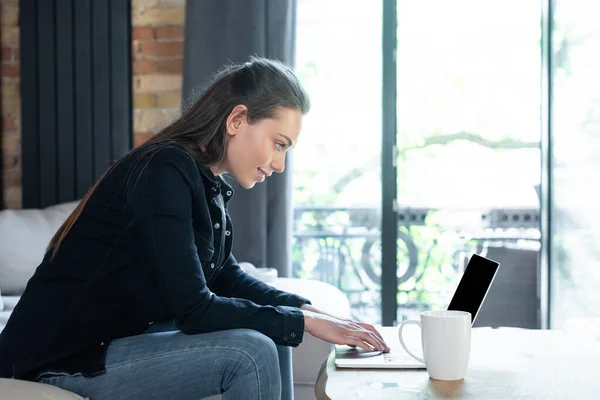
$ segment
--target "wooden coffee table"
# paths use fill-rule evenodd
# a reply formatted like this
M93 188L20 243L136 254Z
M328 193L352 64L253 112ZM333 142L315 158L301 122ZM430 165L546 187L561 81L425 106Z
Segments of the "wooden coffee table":
M321 368L315 389L316 399L343 400L358 399L425 399L446 398L469 399L600 399L600 343L560 331L550 330L532 330L513 328L474 328L472 336L471 356L465 379L452 382L431 380L425 370L395 370L339 369L334 366L334 355L333 351ZM397 328L385 327L381 330L394 330L383 334L393 336Z

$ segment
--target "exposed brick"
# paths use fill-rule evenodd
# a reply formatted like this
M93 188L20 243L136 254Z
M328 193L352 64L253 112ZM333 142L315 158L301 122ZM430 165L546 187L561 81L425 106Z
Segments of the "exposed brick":
M3 95L2 104L2 114L3 118L12 117L16 117L14 116L20 115L20 97L14 97L7 99Z
M178 25L184 23L184 7L180 8L149 8L141 10L138 12L134 12L132 18L132 22L134 26L143 25L143 26L152 25Z
M8 169L3 171L3 177L5 184L5 185L14 187L17 186L21 186L22 180L22 178L21 169L14 168L12 169Z
M14 132L18 132L20 127L20 115L21 117L20 109L7 109L7 108L3 106L2 109L2 116L3 120L6 119L13 119L16 125L17 125L17 129L15 129ZM3 131L4 134L8 133L12 133L13 131Z
M154 72L154 61L150 60L135 60L133 64L133 72L135 75L150 74Z
M177 109L151 109L149 110L135 110L134 117L134 131L149 132L156 133L174 120L179 110Z
M154 74L152 75L142 75L134 78L134 90L140 93L157 92L163 92L167 91L180 90L182 86L182 77L177 75L159 74Z
M154 70L156 73L175 74L182 74L183 62L183 58L173 58L171 59L157 60L154 64Z
M20 150L21 146L21 136L15 132L11 133L3 132L2 137L2 149L11 151L16 150Z
M2 33L1 38L3 46L4 45L11 45L15 46L18 45L19 39L19 28L17 27L2 27Z
M154 39L154 30L152 27L146 26L137 26L132 28L132 39L135 40L149 40Z
M180 108L181 104L181 91L174 91L170 92L161 93L157 95L157 104L158 108Z
M132 50L131 48L132 54L132 58L134 59L136 58L140 51L140 41L136 40L133 40L132 43Z
M18 61L19 57L18 50L18 48L9 46L3 46L2 51L2 59L3 63L10 62Z
M1 12L2 16L1 21L2 25L2 29L10 27L18 27L18 8L14 7L7 7L3 6Z
M183 54L183 42L159 42L145 41L140 43L140 55L145 58L153 58L157 59L160 58L181 57Z
M148 132L137 132L135 133L134 134L134 147L137 147L141 145L151 138L153 136L152 133Z
M16 78L20 76L20 69L18 64L4 64L1 66L2 76L5 77Z
M18 168L20 169L20 153L19 153L12 151L4 151L2 163L3 164L2 166L3 170Z
M8 99L15 97L20 97L20 92L19 87L20 85L18 81L11 79L7 79L3 78L1 83L2 89L2 96L3 102Z
M16 186L10 187L11 186L6 186L4 197L4 204L6 208L15 209L20 209L22 206L22 190L20 186Z
M17 126L15 118L2 118L2 128L3 132L9 131L17 129Z
M1 20L2 60L0 69L1 81L0 87L2 90L1 97L2 131L0 135L0 149L2 186L0 191L3 195L3 206L9 208L21 208L22 187L22 170L20 161L21 157L20 111L21 105L20 99L19 78L20 74L19 65L19 39L18 14L19 0L1 0Z
M155 108L157 104L156 97L153 93L134 93L134 109L140 109Z
M134 131L152 132L154 133L167 124L167 121L164 114L161 110L153 109L148 110L135 110L134 117Z
M176 39L183 40L184 31L183 26L179 25L171 25L169 26L160 26L155 28L155 35L156 39Z

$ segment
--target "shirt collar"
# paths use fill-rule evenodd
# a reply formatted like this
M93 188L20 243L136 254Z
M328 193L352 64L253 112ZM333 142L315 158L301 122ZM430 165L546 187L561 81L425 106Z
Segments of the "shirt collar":
M226 204L230 200L234 193L233 189L222 177L214 175L210 168L204 167L200 167L200 171L206 179L206 184L207 188L210 192L213 198L221 194Z

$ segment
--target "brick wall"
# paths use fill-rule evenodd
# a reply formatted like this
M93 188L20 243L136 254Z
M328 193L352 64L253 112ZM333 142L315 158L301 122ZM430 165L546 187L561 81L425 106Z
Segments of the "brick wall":
M133 44L134 138L134 146L144 143L151 135L171 121L178 112L181 102L182 65L183 57L183 28L185 0L132 0Z
M2 159L3 205L8 208L19 208L21 204L21 173L20 100L19 83L20 85L19 56L18 0L1 0L1 24L0 28L2 45L1 78L0 87L1 91L2 127L1 140Z
M183 47L183 28L185 0L132 0L132 30L134 118L134 145L138 146L171 120L178 113L181 102L181 78ZM2 119L1 147L2 161L2 191L5 208L21 208L21 163L20 104L18 0L0 0L2 53L1 71L2 77L0 89L2 93L1 101Z

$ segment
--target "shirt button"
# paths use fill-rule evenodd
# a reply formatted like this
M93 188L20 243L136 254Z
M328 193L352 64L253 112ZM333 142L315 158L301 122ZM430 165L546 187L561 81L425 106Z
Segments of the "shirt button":
M102 342L101 341L100 346L104 346L105 344L106 343Z
M230 190L225 193L229 196L232 196L232 191Z
M154 322L150 322L147 324L151 325L155 323Z
M295 333L292 332L290 335L290 336L293 340L296 336Z
M217 192L218 188L217 190L217 187L214 187L212 188L213 192Z
M220 228L220 224L219 223L215 223L214 226L215 229L219 229Z
M213 263L211 263L211 269L214 269L215 268L215 264Z
M226 231L225 234L226 236L230 236L231 232L230 231Z

